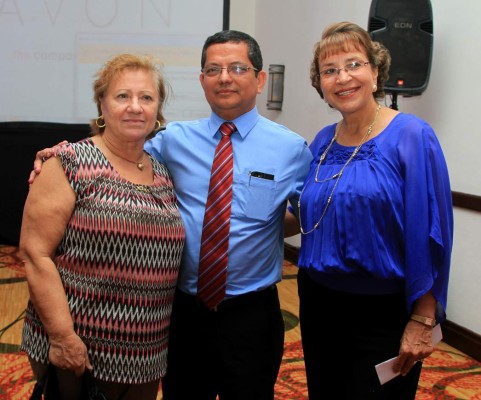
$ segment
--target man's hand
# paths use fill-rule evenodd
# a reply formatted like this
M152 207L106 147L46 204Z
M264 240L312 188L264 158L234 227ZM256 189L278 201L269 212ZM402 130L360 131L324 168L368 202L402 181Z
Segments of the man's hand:
M58 146L69 143L65 140L61 142L50 148L46 148L37 152L36 155L33 166L33 170L31 172L29 176L28 183L31 184L33 183L36 177L41 171L43 162L52 156Z

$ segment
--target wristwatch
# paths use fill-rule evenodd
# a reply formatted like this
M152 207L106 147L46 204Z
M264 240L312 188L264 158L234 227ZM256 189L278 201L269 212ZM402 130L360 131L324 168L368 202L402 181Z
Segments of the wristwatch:
M410 319L421 323L425 325L430 327L434 327L436 324L436 323L435 319L418 315L416 314L411 314Z

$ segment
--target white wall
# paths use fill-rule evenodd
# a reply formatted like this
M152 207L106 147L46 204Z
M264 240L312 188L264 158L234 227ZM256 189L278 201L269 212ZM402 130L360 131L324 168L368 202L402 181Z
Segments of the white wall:
M481 63L481 57L478 40L481 36L481 25L478 20L481 9L481 3L477 0L431 0L433 11L434 39L432 67L428 88L421 96L410 98L398 98L399 111L414 113L426 120L434 127L443 148L450 171L452 190L481 196L481 158L478 154L481 147L481 138L478 122L479 93L481 89L478 67ZM243 0L231 0L231 28L245 31L255 36L263 50L265 69L270 64L282 64L286 65L283 111L270 111L266 109L266 93L260 96L258 104L262 114L297 131L310 142L318 131L325 125L340 119L339 113L329 109L309 83L309 69L313 45L319 38L324 27L333 22L348 20L367 28L371 0L344 0L340 3L315 0L250 0L248 4ZM481 214L455 208L455 235L448 303L448 319L481 335L481 319L479 315L481 274L479 257L481 224ZM287 242L299 246L299 237L294 237Z

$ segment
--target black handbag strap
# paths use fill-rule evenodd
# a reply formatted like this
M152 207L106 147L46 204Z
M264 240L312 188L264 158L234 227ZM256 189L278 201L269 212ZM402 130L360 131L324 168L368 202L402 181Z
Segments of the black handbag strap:
M60 397L58 389L58 381L55 367L51 364L49 364L45 374L35 383L33 391L30 397L30 400L58 400ZM82 377L82 387L81 400L108 400L106 396L99 389L91 373L86 369Z

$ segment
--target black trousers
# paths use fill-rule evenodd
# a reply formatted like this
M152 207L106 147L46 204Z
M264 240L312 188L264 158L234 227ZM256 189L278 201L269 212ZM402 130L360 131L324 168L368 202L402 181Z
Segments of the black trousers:
M400 376L381 386L377 377L375 365L398 355L402 335L409 317L407 313L403 293L391 295L365 295L342 292L329 289L312 280L302 267L298 274L298 289L300 301L300 322L309 396L310 400L332 399L345 400L405 400L414 399L421 370L421 363L417 363L406 377Z
M163 400L181 400L185 399L206 400L215 400L217 395L223 400L274 400L274 388L283 355L284 327L276 285L262 291L245 294L222 302L217 311L208 311L196 298L177 290L175 297L171 319L167 373L162 382Z

